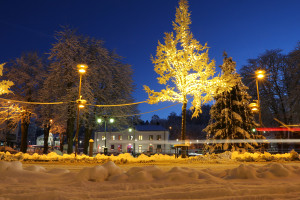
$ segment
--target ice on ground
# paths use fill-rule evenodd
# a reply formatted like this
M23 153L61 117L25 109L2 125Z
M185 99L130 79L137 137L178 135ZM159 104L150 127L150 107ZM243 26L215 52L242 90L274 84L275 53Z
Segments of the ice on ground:
M196 199L275 199L297 199L300 194L300 167L296 166L279 163L272 163L264 165L242 164L231 169L223 169L216 171L209 169L195 169L187 167L174 167L167 171L165 171L156 166L133 167L125 171L111 161L104 164L84 168L78 172L71 172L66 169L54 169L48 170L38 165L34 165L27 167L23 167L21 162L16 161L12 162L0 161L0 199L91 199Z

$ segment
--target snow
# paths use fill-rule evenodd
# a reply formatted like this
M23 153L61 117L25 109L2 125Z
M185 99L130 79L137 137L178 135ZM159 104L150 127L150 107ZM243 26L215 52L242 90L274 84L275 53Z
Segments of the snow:
M120 154L117 156L107 156L103 154L98 154L94 157L90 157L86 155L79 155L75 158L75 154L67 154L59 155L54 152L47 154L40 155L36 153L32 155L28 154L24 154L20 152L15 154L0 152L0 160L9 161L23 161L27 162L46 161L67 162L98 163L104 163L108 161L112 161L119 164L130 163L144 163L167 162L171 161L175 162L183 160L191 161L198 160L207 161L226 160L224 161L233 160L250 162L257 161L280 161L278 160L286 161L290 161L299 160L299 154L293 150L289 153L281 154L271 154L267 152L261 153L260 152L252 153L247 152L241 153L236 151L232 152L227 151L221 154L209 154L203 155L199 154L191 153L192 156L186 159L177 158L173 155L156 154L151 156L147 156L143 154L140 155L136 158L128 153Z
M168 162L168 167L152 165L137 167L133 163L126 171L123 165L117 165L113 162L109 161L101 165L94 164L88 167L84 166L79 171L69 171L71 170L56 167L61 165L56 162L44 163L43 166L23 164L19 161L0 161L0 200L17 199L41 199L45 200L50 199L124 199L299 199L300 191L300 162L288 163L273 162L266 164L229 164L230 166L221 164L207 165L207 168L194 168L189 166L197 166L187 163L180 166L171 167L177 163Z

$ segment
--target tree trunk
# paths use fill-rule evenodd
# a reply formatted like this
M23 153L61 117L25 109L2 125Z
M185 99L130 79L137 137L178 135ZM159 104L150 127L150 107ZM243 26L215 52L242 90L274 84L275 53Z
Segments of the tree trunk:
M48 141L50 129L50 124L49 126L48 124L44 126L44 132L43 130L44 134L44 147L43 154L48 154Z
M186 138L186 111L187 103L186 100L183 104L182 109L182 119L181 134L181 138L182 142L185 142ZM187 153L186 151L186 147L182 147L182 158L186 158Z
M60 150L63 154L64 147L63 149L64 141L64 134L66 133L60 133Z
M88 128L85 129L84 143L84 147L83 152L85 155L89 155L88 154L89 140L91 139L92 129L88 127Z
M67 137L68 147L67 152L68 154L72 154L73 152L73 145L74 129L74 124L75 118L72 117L68 119L67 122L67 131L66 129Z
M27 122L27 120L23 118L21 120L21 144L20 151L24 153L28 152L27 151L27 142L28 134L29 122Z

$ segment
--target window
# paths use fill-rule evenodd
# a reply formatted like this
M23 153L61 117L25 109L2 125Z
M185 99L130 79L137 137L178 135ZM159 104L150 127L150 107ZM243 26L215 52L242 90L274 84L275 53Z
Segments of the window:
M128 135L128 140L133 140L133 136L132 135Z
M111 138L113 140L115 140L115 135L112 135Z
M102 140L105 140L105 136L102 136Z
M153 140L153 135L149 135L149 140Z
M149 151L152 152L153 152L153 147L151 143L149 146Z
M118 135L118 140L122 140L122 135Z
M157 135L157 140L161 140L161 135Z
M138 138L140 139L138 140L143 140L143 136L141 135L140 134Z
M161 153L162 151L160 143L159 145L158 143L156 151L157 153Z
M138 148L138 152L141 153L142 153L142 145L139 145Z
M113 150L114 149L114 145L111 145L111 149Z

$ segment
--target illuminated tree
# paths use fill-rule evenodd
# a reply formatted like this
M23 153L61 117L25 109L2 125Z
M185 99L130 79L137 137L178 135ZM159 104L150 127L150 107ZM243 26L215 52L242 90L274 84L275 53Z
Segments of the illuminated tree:
M7 94L7 93L11 93L10 87L14 85L15 84L11 81L7 80L2 80L0 83L0 95ZM0 63L0 76L3 76L3 68L5 64L6 63L2 63L1 65Z
M17 105L10 102L4 101L1 102L0 111L0 125L1 127L5 127L4 123L5 125L6 123L6 127L8 130L16 128L18 123L20 119L21 108ZM11 81L7 80L2 80L0 83L0 95L11 93L10 87L14 85L15 84ZM0 63L0 76L4 75L3 74L3 68L5 64L6 63L2 63L1 65ZM5 133L5 137L6 139L6 134L8 133Z
M37 53L28 53L23 55L19 58L18 58L6 64L9 66L4 71L5 76L15 84L11 88L14 94L12 95L8 94L7 97L11 99L22 101L30 102L39 101L38 94L44 80L44 75L46 66L46 62L43 57L39 57ZM23 153L27 153L27 143L28 131L31 119L35 111L34 105L30 104L22 104L21 121L21 144L20 149Z
M166 89L156 92L152 90L147 86L143 86L149 96L149 103L152 104L165 101L182 102L182 116L181 139L185 141L186 133L186 110L188 101L190 96L193 98L191 110L194 110L193 117L198 116L201 111L201 105L205 104L213 99L213 94L221 92L225 90L230 90L230 86L233 81L229 81L232 77L225 77L225 73L223 77L214 77L215 71L215 64L214 60L210 61L208 55L208 48L206 43L203 47L196 39L194 39L189 27L191 23L190 14L188 11L188 4L187 0L180 0L179 6L176 10L176 18L173 27L175 34L171 33L165 33L165 44L158 43L156 58L151 57L155 67L155 72L159 74L158 83L166 85Z

